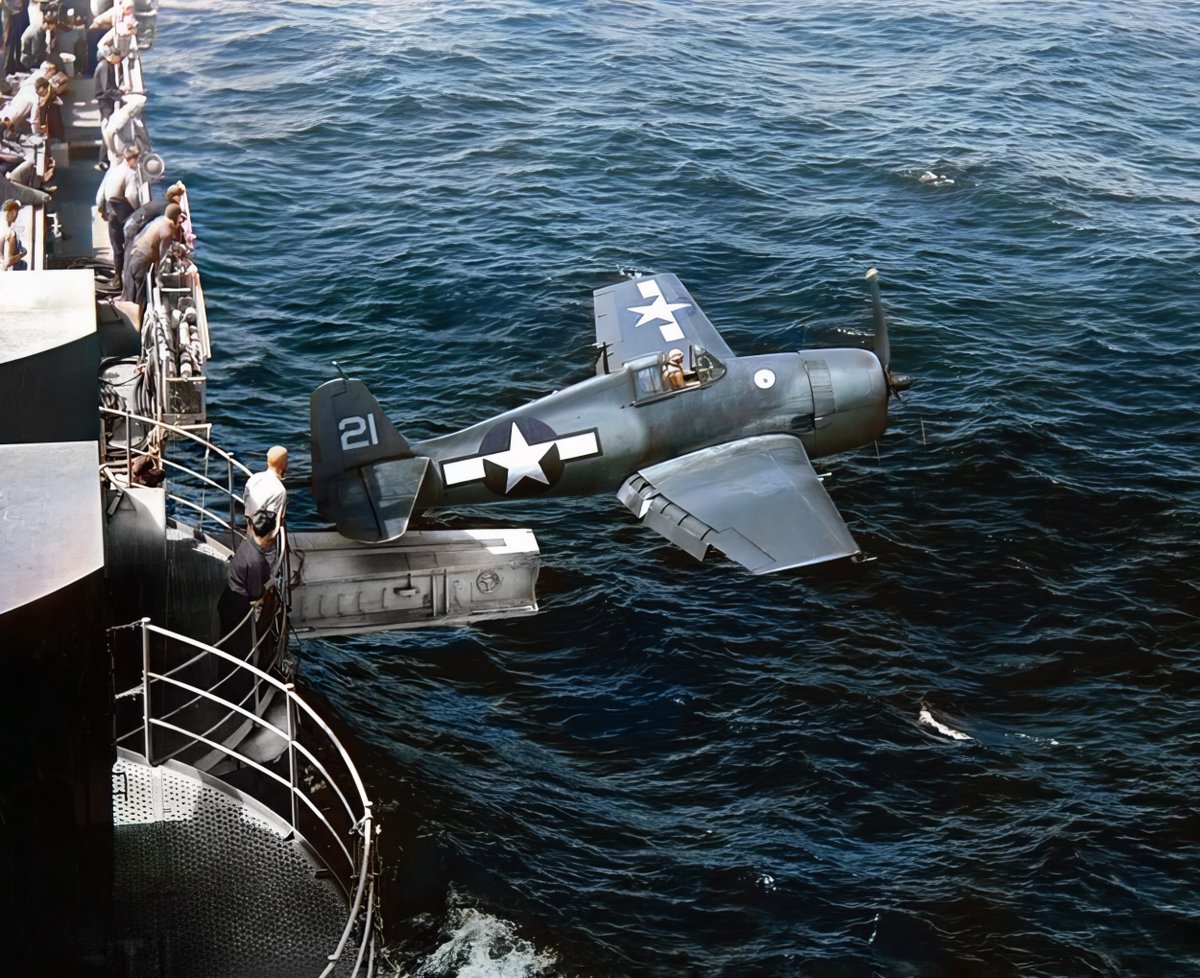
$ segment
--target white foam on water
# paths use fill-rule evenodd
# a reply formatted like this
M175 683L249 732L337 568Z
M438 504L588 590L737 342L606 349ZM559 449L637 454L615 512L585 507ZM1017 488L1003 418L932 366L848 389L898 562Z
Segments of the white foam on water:
M1020 739L1028 740L1037 744L1045 744L1051 746L1060 746L1060 742L1054 738L1049 738L1034 736L1022 733L1016 733L1015 736Z
M944 174L940 175L930 170L925 170L918 178L919 182L936 187L949 186L953 186L955 182L954 178Z
M932 728L943 735L956 740L969 740L974 739L965 733L954 728L948 726L938 721L926 707L922 707L918 715L919 722Z
M550 978L557 960L553 953L539 950L517 934L516 927L508 921L488 915L474 908L452 908L443 926L445 941L421 963L412 978Z

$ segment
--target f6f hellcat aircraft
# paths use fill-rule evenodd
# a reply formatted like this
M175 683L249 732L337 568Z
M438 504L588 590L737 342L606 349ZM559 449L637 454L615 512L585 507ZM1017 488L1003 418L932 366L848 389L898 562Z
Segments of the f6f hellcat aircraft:
M319 510L345 537L380 543L403 535L414 515L426 509L532 497L612 491L643 522L700 560L712 545L754 573L762 574L859 554L859 550L809 460L870 443L884 433L890 394L909 387L910 379L890 372L889 341L874 268L867 273L875 307L875 349L822 349L737 358L679 280L672 274L642 275L594 292L596 339L600 352L596 376L455 433L411 444L399 434L361 381L340 378L321 385L311 398L313 488Z

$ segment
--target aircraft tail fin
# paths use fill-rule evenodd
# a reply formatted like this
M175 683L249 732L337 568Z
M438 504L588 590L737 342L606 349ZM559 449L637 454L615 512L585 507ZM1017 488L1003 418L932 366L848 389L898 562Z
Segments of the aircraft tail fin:
M415 510L429 465L429 458L415 457L407 440L392 425L365 384L357 380L337 379L323 384L314 391L310 403L313 491L319 513L336 524L338 531L349 538L365 542L383 542L403 535Z

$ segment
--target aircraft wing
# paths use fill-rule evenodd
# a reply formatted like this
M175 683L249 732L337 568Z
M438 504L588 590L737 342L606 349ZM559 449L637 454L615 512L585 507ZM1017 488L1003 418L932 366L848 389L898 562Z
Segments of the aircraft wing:
M619 499L646 524L702 561L711 545L758 575L854 555L860 551L813 468L800 441L790 435L777 434L747 438L722 444L644 468L626 480L618 492Z
M601 372L610 372L620 365L638 357L692 344L702 347L723 360L734 355L711 322L701 310L675 275L665 273L635 278L595 291L593 295L597 345L605 352L602 362Z

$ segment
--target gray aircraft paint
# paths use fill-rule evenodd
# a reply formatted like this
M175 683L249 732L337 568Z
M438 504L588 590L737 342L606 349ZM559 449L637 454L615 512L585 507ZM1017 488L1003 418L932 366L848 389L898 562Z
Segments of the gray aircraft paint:
M450 507L543 496L615 492L640 519L700 558L712 544L758 574L859 552L807 460L870 443L886 430L889 392L907 384L871 351L838 348L737 358L673 274L637 277L595 292L598 375L460 431L408 445L361 382L341 379L320 386L312 398L313 476L319 511L354 539L381 541L403 534L412 515L428 507ZM689 386L667 390L663 369L671 349L683 350ZM872 270L868 276L876 302L877 348L887 351L886 328ZM678 499L664 499L660 484L673 486Z

